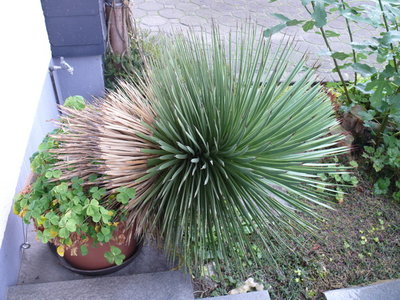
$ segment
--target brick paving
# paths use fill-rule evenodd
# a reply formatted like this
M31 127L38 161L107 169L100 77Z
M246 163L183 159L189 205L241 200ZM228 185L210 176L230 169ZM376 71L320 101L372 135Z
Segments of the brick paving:
M132 9L134 18L137 22L139 27L154 34L161 32L169 33L188 29L190 27L196 30L210 31L212 23L218 24L221 34L227 34L231 31L236 31L239 25L245 22L256 23L261 35L263 30L282 22L272 16L273 13L280 13L290 18L307 19L308 14L302 6L300 0L280 0L271 3L267 0L134 0ZM318 80L337 80L336 75L329 71L334 67L330 57L320 54L326 51L325 45L321 36L312 32L303 32L300 27L289 27L281 32L273 35L272 43L277 44L286 36L293 37L297 43L294 59L300 57L304 52L308 53L307 63L312 66L315 62L318 66ZM334 37L329 39L335 51L349 51L350 47L344 20L341 16L332 16L326 29L340 33L341 37ZM352 27L355 41L361 41L370 37L371 29L358 24ZM344 72L347 79L352 74ZM361 1L354 0L353 4Z

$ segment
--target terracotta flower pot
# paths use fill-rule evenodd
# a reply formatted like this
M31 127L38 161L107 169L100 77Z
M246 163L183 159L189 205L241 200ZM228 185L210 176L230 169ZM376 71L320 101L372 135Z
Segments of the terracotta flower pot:
M87 246L88 252L86 255L82 255L79 247L72 247L65 250L64 259L73 267L84 270L95 270L108 268L116 264L108 262L104 255L105 253L110 251L110 247L113 246L118 247L125 256L125 260L132 256L136 249L137 241L134 237L134 230L132 229L127 231L120 227L115 231L111 240L106 243L98 243L95 246L91 237L85 244Z

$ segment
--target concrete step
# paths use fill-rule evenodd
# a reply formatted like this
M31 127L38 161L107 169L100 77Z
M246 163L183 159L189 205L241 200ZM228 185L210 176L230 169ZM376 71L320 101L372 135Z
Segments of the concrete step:
M270 300L270 297L268 291L257 291L253 292L250 292L241 294L233 295L220 296L216 297L212 297L201 299L202 300Z
M10 287L8 291L8 300L68 300L72 299L81 300L108 300L115 299L122 300L126 299L133 300L187 300L194 299L191 281L189 276L184 274L180 271L168 271L155 273L137 274L125 276L99 277L89 279L71 280L65 281L18 285Z
M72 272L61 265L55 255L52 254L48 246L36 240L36 233L31 227L28 232L28 240L31 245L31 248L25 250L23 255L18 283L19 284L42 283L47 282L83 279L92 277L77 274ZM168 271L175 267L169 264L163 252L154 245L146 241L143 247L137 257L128 265L122 269L116 272L106 276L108 277L147 273L151 273Z
M390 280L378 282L374 284L366 286L360 287L354 287L334 290L323 292L327 300L341 300L345 299L360 300L400 300L400 279L398 280Z

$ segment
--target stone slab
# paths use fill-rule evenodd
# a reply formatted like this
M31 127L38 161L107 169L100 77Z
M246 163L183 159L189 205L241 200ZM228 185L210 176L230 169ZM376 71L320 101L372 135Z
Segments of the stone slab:
M132 300L186 300L193 299L193 292L191 282L189 276L185 275L180 271L165 272L131 275L127 276L107 277L99 277L91 279L74 280L58 282L18 285L9 288L8 293L8 300L35 300L39 299L44 300L65 300L69 299L84 300L94 299L99 300L112 300L116 299L121 300L127 299Z
M42 283L47 282L73 280L79 279L92 278L87 276L76 274L66 269L60 265L57 259L50 251L48 246L40 242L35 239L36 234L31 227L28 231L28 240L31 245L29 249L24 250L18 284ZM124 268L116 272L106 276L108 277L146 273L162 272L167 271L174 267L169 263L161 250L147 242L143 247L138 255L133 262Z
M212 297L201 299L204 300L270 300L270 297L268 291L255 291L257 292L252 292L235 295L228 295L224 296Z
M374 284L362 287L355 287L342 289L338 289L325 292L324 293L327 300L341 300L345 299L358 300L400 300L400 278L399 280L395 280L379 282Z

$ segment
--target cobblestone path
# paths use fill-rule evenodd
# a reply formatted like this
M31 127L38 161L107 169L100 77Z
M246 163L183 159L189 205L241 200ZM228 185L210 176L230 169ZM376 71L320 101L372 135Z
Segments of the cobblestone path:
M273 13L282 13L290 18L303 19L308 19L308 14L302 5L300 0L281 0L271 3L267 0L137 0L133 2L133 15L140 27L153 33L162 32L172 32L178 30L184 30L192 26L195 30L205 29L206 31L210 29L212 22L218 24L222 34L226 34L230 31L235 31L238 25L249 20L257 24L261 31L282 22L272 16ZM322 37L312 31L304 32L299 28L295 26L286 29L280 33L273 35L273 43L277 44L285 35L293 37L297 43L297 50L294 56L294 60L305 52L309 53L308 60L309 65L317 63L319 80L337 80L336 75L330 71L333 67L330 57L322 54L326 49ZM340 33L340 37L329 38L335 51L350 51L349 41L344 19L339 16L334 16L329 20L327 29ZM361 41L371 36L371 29L357 25L352 28L355 41ZM346 79L351 74L345 72ZM354 4L361 1L354 0Z

